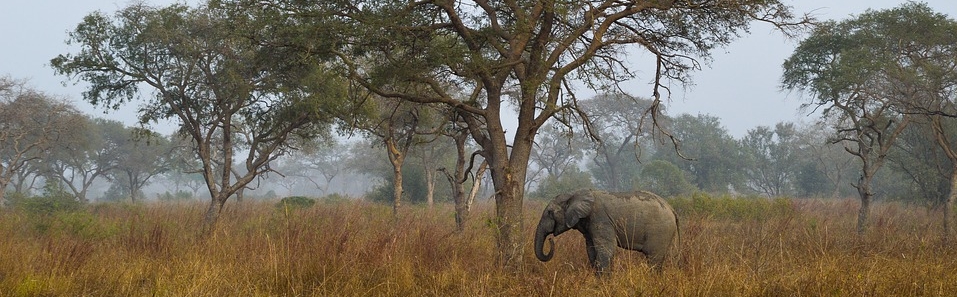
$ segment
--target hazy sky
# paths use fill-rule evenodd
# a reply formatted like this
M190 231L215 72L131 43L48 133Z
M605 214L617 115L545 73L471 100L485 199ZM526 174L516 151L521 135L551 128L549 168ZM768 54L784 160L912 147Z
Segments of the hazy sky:
M796 109L804 100L797 95L779 91L780 67L784 59L792 53L798 41L786 39L766 25L756 24L749 35L744 36L727 47L713 51L713 62L702 70L693 74L694 85L686 91L676 86L667 107L669 114L689 113L716 115L734 137L741 137L748 130L760 125L771 126L782 121L809 121L814 120ZM93 107L82 100L83 85L63 85L64 77L55 75L49 65L49 60L59 54L72 52L65 42L67 35L88 13L98 10L109 13L126 6L129 2L113 0L2 0L0 7L0 75L8 75L18 79L28 79L31 86L46 93L67 98L82 110L95 116L120 120L131 126L135 121L135 105L105 115L102 109ZM821 20L842 19L861 13L868 9L884 9L898 6L906 1L874 0L807 0L793 1L783 0L795 8L796 14L809 13ZM937 11L954 17L957 13L957 1L950 0L923 1ZM651 92L647 77L641 77L625 89L635 96L648 96ZM652 63L646 66L638 64L635 69L649 76L655 67ZM145 0L148 4L163 5L183 1L167 0Z

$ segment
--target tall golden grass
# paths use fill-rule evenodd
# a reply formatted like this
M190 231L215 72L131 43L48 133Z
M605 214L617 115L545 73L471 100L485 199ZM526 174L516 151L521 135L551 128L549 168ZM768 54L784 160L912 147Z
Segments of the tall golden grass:
M43 216L8 211L0 213L0 296L563 296L943 296L957 294L957 250L939 235L938 217L921 208L896 204L879 204L874 208L870 231L862 236L855 233L857 203L852 200L751 200L697 196L672 200L681 217L681 246L659 275L649 268L637 252L619 250L610 276L597 279L587 264L582 237L572 231L556 238L556 257L546 264L534 259L530 240L522 271L506 272L497 266L490 206L480 205L465 233L455 233L451 206L408 209L394 219L388 206L356 201L321 203L306 209L277 209L271 202L246 202L228 205L217 230L207 238L198 233L205 204L106 204L90 206L84 211ZM529 241L544 202L526 202L526 225Z

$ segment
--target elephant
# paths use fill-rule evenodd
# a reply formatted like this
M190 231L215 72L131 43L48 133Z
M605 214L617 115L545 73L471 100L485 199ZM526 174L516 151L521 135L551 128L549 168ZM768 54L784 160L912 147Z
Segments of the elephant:
M545 208L536 229L535 238L535 254L540 261L546 262L551 259L555 250L553 238L549 238L549 253L544 253L544 241L549 234L557 236L571 229L576 229L584 236L589 262L599 276L605 273L616 250L616 246L626 249L642 252L655 270L659 272L671 246L679 231L679 224L677 215L671 206L662 198L655 194L645 191L614 193L591 189L583 189L574 192L556 196Z

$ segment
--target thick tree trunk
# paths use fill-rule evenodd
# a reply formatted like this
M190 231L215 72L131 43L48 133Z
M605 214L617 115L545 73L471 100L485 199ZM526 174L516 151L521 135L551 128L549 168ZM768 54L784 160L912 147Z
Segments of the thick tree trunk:
M511 271L515 272L519 271L523 263L522 259L524 238L522 214L523 196L524 184L510 177L505 177L506 181L506 185L495 195L496 205L496 217L497 245L500 256L500 261L507 271Z
M524 245L526 236L523 226L523 211L524 183L527 171L527 165L531 149L531 139L519 132L516 137L508 159L493 158L490 160L493 180L496 190L495 198L496 204L496 212L497 244L501 262L506 271L519 272L523 266ZM504 155L506 151L502 150L500 156Z
M204 221L203 225L202 232L204 236L208 236L214 229L218 222L220 215L228 196L224 197L219 197L213 196L210 201L210 203L204 216Z

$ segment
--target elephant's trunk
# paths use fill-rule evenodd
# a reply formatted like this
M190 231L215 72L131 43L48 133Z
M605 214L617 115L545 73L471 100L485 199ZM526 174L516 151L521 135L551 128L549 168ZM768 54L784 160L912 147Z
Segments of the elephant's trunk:
M543 228L539 227L536 231L535 240L535 252L536 256L540 261L545 262L549 261L552 257L554 252L554 243L553 238L549 238L549 251L546 255L543 250L544 246L544 242L549 232Z

